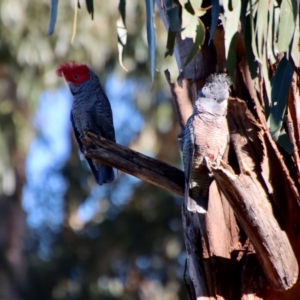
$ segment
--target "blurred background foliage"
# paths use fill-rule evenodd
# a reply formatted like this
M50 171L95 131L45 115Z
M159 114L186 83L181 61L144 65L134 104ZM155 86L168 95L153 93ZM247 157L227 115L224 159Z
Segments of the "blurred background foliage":
M83 0L78 13L76 36L71 44L75 1L60 1L55 32L51 37L47 35L49 23L50 1L1 0L0 5L0 216L0 299L187 299L182 280L184 269L185 255L182 237L180 206L182 200L160 189L119 172L117 179L113 184L100 187L96 186L87 166L80 158L69 123L71 96L61 80L56 76L55 71L59 63L72 60L88 64L99 76L112 103L117 139L119 143L176 166L180 168L180 156L177 145L178 127L169 92L162 71L167 68L176 75L174 58L164 58L167 34L158 16L156 21L157 43L155 84L152 90L147 43L145 3L141 0L126 1L127 44L124 53L123 65L128 69L127 74L119 65L116 22L120 17L118 10L119 0L95 2L94 21L88 15Z

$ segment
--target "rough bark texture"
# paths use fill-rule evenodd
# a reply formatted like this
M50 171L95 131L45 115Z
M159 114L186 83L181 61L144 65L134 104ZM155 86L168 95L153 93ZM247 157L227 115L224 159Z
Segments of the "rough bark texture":
M216 180L210 185L209 209L205 216L196 216L190 213L183 207L183 223L187 253L188 292L192 299L299 299L300 285L297 281L298 275L298 264L297 259L300 255L299 232L299 196L300 168L299 164L300 150L299 118L300 114L299 78L295 76L292 83L285 126L288 134L295 147L294 153L290 156L274 142L270 134L265 116L263 80L253 82L246 60L244 40L241 33L237 33L236 58L236 74L235 95L241 99L231 98L228 110L228 122L230 130L230 144L228 155L224 157L224 166L230 165L230 170L222 168L211 168ZM215 70L220 72L225 70L227 65L224 44L224 31L222 26L218 26L213 40L215 57L209 62L203 59L207 50L205 44L197 58L189 64L195 68L188 68L181 73L179 82L171 83L167 76L181 128L185 125L191 111L191 101L186 101L185 95L191 95L193 100L204 79ZM190 43L177 36L175 51L179 71L184 60L184 53L190 52ZM169 26L166 10L161 1L157 0L156 5L168 31ZM194 72L193 76L188 72Z
M132 150L126 147L117 144L111 141L97 135L91 132L87 132L85 135L84 142L86 149L85 156L96 160L100 162L118 169L129 174L137 177L145 181L168 190L173 193L183 197L184 193L184 173L180 170L167 164Z
M224 168L218 168L210 167L215 178L229 202L241 224L252 242L262 267L270 284L274 289L281 290L285 290L293 286L298 277L298 264L292 248L285 232L281 230L278 223L273 215L271 206L265 193L255 179L249 175L241 174L236 176L226 164Z
M294 153L290 156L274 142L268 129L264 111L263 82L253 83L246 60L243 40L238 32L237 37L237 68L235 92L235 98L230 98L227 119L230 131L230 146L223 160L221 167L207 164L215 179L210 186L208 212L202 215L189 212L183 204L182 217L187 258L186 270L184 278L191 299L230 299L256 300L299 299L300 285L298 278L298 259L300 255L300 227L300 197L299 160L300 154L299 105L300 101L299 90L299 78L294 76L288 106L286 130L295 147ZM180 74L177 82L171 83L169 71L165 72L173 98L181 129L183 129L192 111L192 102L207 76L216 70L224 71L226 64L224 52L224 30L219 26L214 39L214 51L209 52L210 47L204 46L201 53L186 69L180 70L191 48L191 41L177 37L175 52ZM86 133L86 151L85 155L114 167L182 196L184 191L184 175L182 171L99 137L91 133ZM162 1L156 0L158 8L167 30L169 26L166 11Z

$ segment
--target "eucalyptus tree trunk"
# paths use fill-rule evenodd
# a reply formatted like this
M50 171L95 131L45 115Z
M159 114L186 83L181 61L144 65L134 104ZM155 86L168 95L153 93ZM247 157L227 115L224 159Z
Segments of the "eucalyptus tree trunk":
M180 73L177 82L171 82L171 75L167 69L165 75L170 87L182 131L192 112L193 103L207 76L213 73L228 72L233 80L233 89L229 100L227 118L230 134L230 145L219 167L207 162L207 167L214 179L210 185L208 209L206 215L189 212L183 203L182 217L187 258L184 280L191 300L206 299L250 300L265 299L300 299L300 290L298 261L300 257L300 195L300 126L299 70L299 1L281 1L280 5L272 1L211 1L211 21L203 18L203 11L195 1L181 1L177 2L156 0L157 8L168 32L168 53L174 53ZM183 172L172 167L98 137L88 132L85 137L86 155L182 196L184 192ZM187 12L196 32L194 39L187 37L181 39ZM178 142L181 147L182 135L179 131ZM223 3L223 13L219 8Z
M220 167L208 166L215 178L210 187L208 212L204 215L190 213L183 204L182 214L187 254L187 261L185 278L189 294L191 299L300 299L300 285L297 281L298 277L298 261L300 257L299 238L299 173L299 148L300 144L299 121L299 76L293 75L283 127L295 148L291 151L287 141L275 141L271 134L267 120L267 106L265 102L268 87L262 76L258 82L253 81L246 57L245 36L239 30L236 34L236 45L231 46L236 55L234 69L235 79L233 92L229 102L227 119L230 131L230 147ZM202 46L201 51L184 69L184 65L193 46L192 40L188 38L184 39L177 33L174 51L179 70L182 70L177 82L171 83L168 71L166 73L178 115L178 119L182 129L192 112L192 104L206 77L213 72L226 72L226 34L220 24L216 30L213 41L209 46L207 40ZM276 56L277 63L259 67L262 74L264 67L269 67L268 72L275 77L276 69L286 73L293 73L285 57ZM166 8L161 1L156 0L157 7L167 30L170 26ZM273 79L273 85L278 83L278 94L285 77L280 80Z

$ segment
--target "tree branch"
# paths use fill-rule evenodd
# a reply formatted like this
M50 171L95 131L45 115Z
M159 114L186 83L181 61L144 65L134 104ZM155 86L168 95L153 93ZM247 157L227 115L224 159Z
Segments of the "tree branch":
M167 80L170 87L170 90L173 97L175 108L178 118L181 129L182 130L183 130L187 122L188 118L192 115L193 111L193 107L190 92L190 86L188 80L184 79L181 80L181 84L180 86L179 82L172 83L170 78L170 74L169 70L165 70L165 76Z
M235 175L227 164L223 163L222 167L209 167L213 174L220 188L225 195L241 224L251 241L257 252L257 257L260 262L265 274L273 288L279 290L286 290L292 287L298 278L298 264L295 255L285 232L280 227L277 221L273 215L271 206L265 193L262 189L251 176L243 174Z
M142 154L108 140L91 132L87 132L84 137L84 142L86 149L85 156L91 158L129 174L139 178L147 182L165 189L182 197L184 196L184 172L176 168L165 163Z

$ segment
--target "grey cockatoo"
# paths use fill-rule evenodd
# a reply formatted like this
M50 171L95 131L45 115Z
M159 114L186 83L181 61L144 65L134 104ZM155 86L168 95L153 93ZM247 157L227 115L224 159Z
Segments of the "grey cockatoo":
M183 143L183 158L185 174L185 196L187 209L193 212L204 213L207 211L209 186L212 180L208 170L204 163L205 157L213 163L218 165L223 156L229 142L229 132L226 118L230 81L229 77L225 74L213 74L207 78L205 85L199 93L195 102L192 116L189 118L184 130Z
M82 141L83 136L85 131L89 130L103 137L115 142L115 134L111 106L98 78L95 73L84 64L78 64L74 62L61 64L57 71L57 76L63 76L67 82L74 99L71 111L71 119L76 139L79 145L81 152L84 152ZM86 158L98 184L108 183L114 181L114 172L112 168L89 158Z

